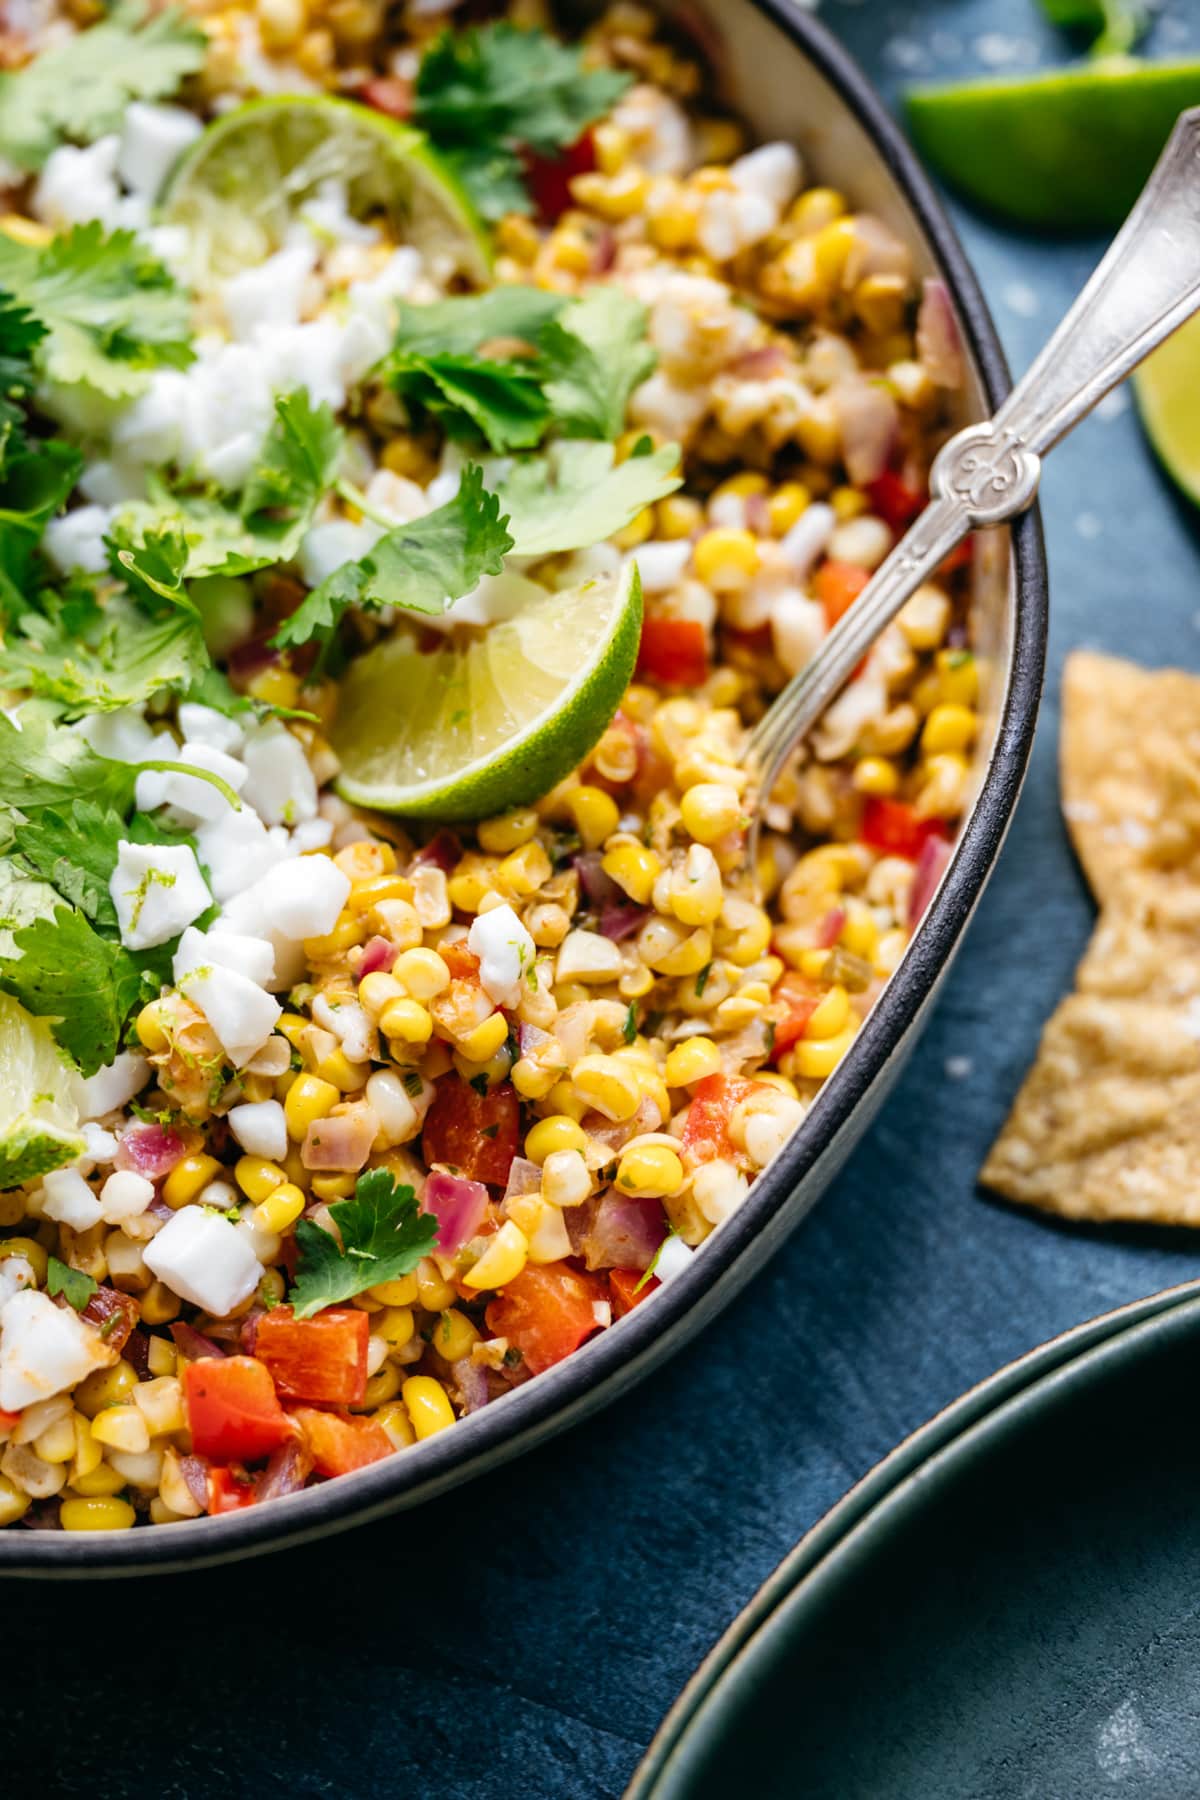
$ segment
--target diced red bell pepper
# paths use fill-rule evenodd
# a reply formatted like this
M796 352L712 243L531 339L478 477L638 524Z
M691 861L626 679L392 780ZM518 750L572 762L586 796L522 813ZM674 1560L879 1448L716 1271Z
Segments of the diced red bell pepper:
M901 532L914 520L926 503L926 493L907 484L895 470L887 470L865 487L871 502L872 510L896 532Z
M772 1060L777 1061L802 1037L809 1021L823 997L823 990L798 971L787 970L776 985L772 996L775 1001L781 1001L788 1007L785 1016L776 1023L772 1048Z
M356 1308L329 1307L307 1319L296 1319L291 1306L277 1306L258 1318L254 1344L255 1356L266 1365L282 1398L347 1406L362 1404L368 1378L367 1363L370 1326L367 1313Z
M695 687L706 681L709 671L708 643L704 627L698 620L664 617L646 617L643 622L637 665L637 674L668 685Z
M22 1415L20 1411L14 1412L0 1409L0 1436L7 1436L20 1421Z
M652 1275L647 1279L644 1271L625 1269L611 1269L608 1273L614 1317L624 1317L661 1285L659 1279Z
M187 1364L183 1372L185 1405L195 1453L219 1463L251 1462L265 1457L290 1436L294 1428L280 1405L270 1373L264 1363L253 1357L240 1355L223 1358L206 1358Z
M487 1307L485 1317L490 1334L507 1338L510 1344L521 1351L526 1367L536 1375L568 1356L599 1327L594 1307L609 1297L604 1280L561 1264L541 1266L530 1264Z
M140 1319L138 1303L132 1296L107 1285L97 1286L79 1315L82 1319L96 1328L104 1344L119 1355L124 1349L130 1336Z
M915 861L929 838L945 838L947 834L944 822L938 819L920 819L908 803L881 796L872 796L865 802L860 829L862 843L882 854L895 855Z
M411 82L394 75L373 77L364 84L360 96L363 103L394 119L407 120L411 117L413 101L413 90Z
M504 1187L521 1138L519 1103L511 1084L503 1082L482 1095L456 1074L447 1074L436 1083L437 1095L425 1119L422 1136L422 1149L426 1165L442 1162L470 1179Z
M589 126L577 140L558 156L549 157L527 150L523 157L527 182L538 213L543 221L553 224L573 203L569 184L578 175L593 172L596 167L596 151L593 131Z
M210 1468L207 1476L208 1512L211 1517L243 1509L255 1503L257 1497L254 1483L247 1477L226 1466L218 1465Z
M869 572L857 565L830 558L817 570L813 584L815 596L824 610L827 626L831 629L845 613L870 581Z
M938 574L943 578L948 578L957 571L971 563L974 552L974 535L968 535L944 558L938 569Z
M294 1409L292 1415L300 1427L311 1454L316 1472L323 1477L336 1477L365 1466L391 1454L394 1447L383 1428L373 1418L344 1415L300 1407Z
M694 1163L701 1164L720 1159L735 1159L736 1151L729 1134L729 1122L736 1107L752 1090L756 1084L741 1077L715 1074L703 1079L694 1089L682 1138L682 1147Z

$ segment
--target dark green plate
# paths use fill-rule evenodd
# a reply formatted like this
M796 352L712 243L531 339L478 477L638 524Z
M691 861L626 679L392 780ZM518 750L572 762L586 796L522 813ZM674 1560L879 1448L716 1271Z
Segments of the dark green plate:
M993 1377L906 1441L806 1537L727 1633L669 1715L628 1792L631 1800L817 1800L1095 1800L1106 1792L1194 1800L1200 1793L1200 1435L1194 1423L1200 1378L1200 1284L1191 1283L1079 1327Z

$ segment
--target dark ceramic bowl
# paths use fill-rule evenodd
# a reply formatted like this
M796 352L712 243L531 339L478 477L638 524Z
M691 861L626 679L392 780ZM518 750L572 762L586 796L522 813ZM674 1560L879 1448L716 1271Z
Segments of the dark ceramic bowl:
M1145 1800L1191 1800L1197 1791L1195 1668L1200 1645L1200 1517L1195 1504L1200 1448L1187 1427L1200 1345L1200 1283L1192 1282L1078 1327L990 1378L904 1442L804 1538L720 1641L667 1717L626 1794L626 1800L726 1800L736 1784L768 1800L1092 1800L1116 1786Z
M1031 745L1042 677L1047 623L1046 571L1039 519L1031 512L1007 530L987 534L975 561L974 639L986 678L975 797L946 876L897 972L801 1130L754 1185L744 1207L711 1239L686 1273L565 1362L430 1441L350 1476L272 1503L224 1516L120 1534L66 1534L17 1528L0 1533L0 1573L53 1576L116 1574L187 1567L293 1543L426 1500L533 1445L616 1398L717 1314L800 1222L871 1122L903 1063L995 861L1017 798ZM701 36L730 100L760 137L790 138L801 146L810 174L835 185L890 222L912 246L919 272L941 274L956 308L970 372L962 419L989 415L1008 391L1009 379L994 327L957 239L913 154L866 79L830 36L791 0L708 0L706 21L684 0L679 23Z

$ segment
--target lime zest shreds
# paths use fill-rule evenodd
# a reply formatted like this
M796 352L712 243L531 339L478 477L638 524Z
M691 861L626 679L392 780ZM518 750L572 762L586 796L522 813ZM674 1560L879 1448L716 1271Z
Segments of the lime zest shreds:
M1170 476L1194 504L1200 505L1200 417L1196 405L1197 384L1200 379L1200 319L1189 320L1141 365L1134 378L1134 389L1142 424L1158 456Z
M517 605L484 634L449 635L436 650L422 652L413 637L402 633L353 662L345 676L333 743L343 765L337 789L350 802L407 816L456 821L483 818L538 799L587 757L614 715L633 673L641 632L642 594L635 566L620 576L553 593L517 579Z
M433 153L422 133L356 102L323 95L262 97L237 107L211 123L173 170L160 208L163 220L189 231L192 281L200 288L262 262L284 244L290 227L326 180L344 182L351 212L359 217L385 212L394 242L413 244L430 262L442 261L477 283L489 279L490 255L486 234L458 181Z
M31 1181L76 1159L86 1149L75 1107L68 1096L66 1068L45 1023L30 1016L14 998L0 992L0 1191Z

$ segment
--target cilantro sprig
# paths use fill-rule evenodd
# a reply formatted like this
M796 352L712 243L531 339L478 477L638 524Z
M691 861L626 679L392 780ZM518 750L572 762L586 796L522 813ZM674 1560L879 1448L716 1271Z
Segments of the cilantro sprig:
M53 1256L49 1256L47 1266L46 1291L52 1297L61 1295L76 1312L83 1312L98 1287L97 1281L83 1271L72 1268Z
M437 1243L437 1220L419 1210L412 1186L398 1184L386 1169L374 1169L358 1177L354 1196L329 1204L329 1212L337 1228L337 1237L304 1217L298 1222L295 1233L300 1255L298 1276L289 1296L297 1318L306 1318L323 1308L351 1298L373 1286L409 1274Z

